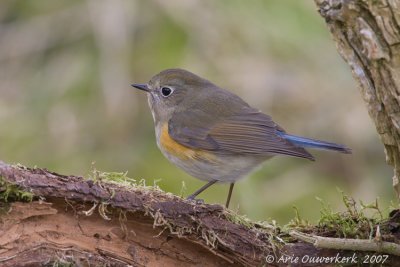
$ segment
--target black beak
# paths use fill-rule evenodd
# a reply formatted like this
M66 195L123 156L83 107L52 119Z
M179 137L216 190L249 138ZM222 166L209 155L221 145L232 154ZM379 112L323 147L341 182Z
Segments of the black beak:
M150 92L150 90L147 85L148 84L132 84L131 86L136 88L140 90L147 91L145 92Z

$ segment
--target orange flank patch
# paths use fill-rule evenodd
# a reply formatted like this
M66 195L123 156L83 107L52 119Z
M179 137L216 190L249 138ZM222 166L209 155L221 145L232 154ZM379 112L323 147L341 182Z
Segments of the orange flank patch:
M203 150L195 149L190 148L180 144L171 138L168 131L168 125L166 122L162 127L160 138L160 143L164 150L168 153L181 159L182 159L205 160L210 161L215 158L211 153Z

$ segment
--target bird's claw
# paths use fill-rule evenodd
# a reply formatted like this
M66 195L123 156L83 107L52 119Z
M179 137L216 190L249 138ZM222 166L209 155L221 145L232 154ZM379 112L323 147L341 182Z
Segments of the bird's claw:
M197 199L193 196L189 196L188 198L187 196L187 200L189 200L195 202L195 204L203 204L205 203L203 199Z

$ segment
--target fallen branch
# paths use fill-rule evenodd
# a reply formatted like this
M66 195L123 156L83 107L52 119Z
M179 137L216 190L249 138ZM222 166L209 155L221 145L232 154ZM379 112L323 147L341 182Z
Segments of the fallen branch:
M96 265L106 263L112 266L124 266L128 265L141 266L153 265L174 266L178 264L187 266L196 265L219 266L274 266L287 263L287 254L300 259L306 255L312 257L331 257L338 254L347 255L347 247L323 248L315 248L313 244L296 241L302 239L300 235L294 239L277 227L264 223L254 223L216 204L198 204L164 192L155 187L150 187L129 182L125 175L109 174L116 182L109 181L100 175L86 179L82 177L61 175L44 169L10 165L0 161L0 266L9 266L62 262ZM398 257L391 256L389 262L394 266ZM302 266L316 266L312 263L304 262ZM21 202L22 198L29 201ZM7 198L11 203L5 202Z
M316 248L325 249L349 250L356 251L370 251L374 252L385 253L400 256L400 245L390 242L371 240L349 239L324 237L306 234L295 231L291 231L289 234L299 240L309 243L313 244Z

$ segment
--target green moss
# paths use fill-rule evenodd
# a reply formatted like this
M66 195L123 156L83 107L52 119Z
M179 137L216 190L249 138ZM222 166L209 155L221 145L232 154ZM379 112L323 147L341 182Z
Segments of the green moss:
M293 206L294 211L295 213L295 217L284 227L286 227L290 229L297 229L295 228L304 229L308 229L312 227L312 224L307 220L302 218L298 209L296 206Z
M152 186L146 185L145 179L138 180L131 178L127 176L128 172L105 172L97 170L94 166L93 164L88 175L87 174L87 178L96 182L104 182L102 181L114 183L124 186L129 187L134 187L149 190L157 190L162 191L158 186L156 182L158 182L156 180Z
M247 228L253 228L255 223L253 222L248 218L244 215L241 215L231 210L227 210L226 208L225 213L224 213L227 220L235 224L239 224L244 226Z
M136 180L131 178L127 176L127 172L105 172L97 170L94 166L93 164L88 175L87 174L87 178L96 182L104 180L108 181L113 182L130 185L137 185Z
M334 237L355 238L367 239L372 237L374 233L374 227L382 218L382 214L379 209L377 200L374 204L365 205L361 202L357 205L356 201L339 190L342 195L343 202L346 208L346 212L333 212L329 205L325 203L320 199L317 199L322 203L321 216L318 225L320 231L331 233ZM367 210L373 210L373 215L368 217L366 216L365 211Z
M20 189L18 186L5 181L1 175L0 177L0 202L17 201L24 201L29 202L33 200L34 194L31 193Z
M307 221L302 219L301 218L296 207L295 210L296 217L287 225L284 228L287 232L294 229L303 232L323 236L346 238L351 238L368 239L373 237L376 225L380 223L383 219L382 213L379 208L377 200L371 204L366 205L361 202L357 205L357 202L352 198L345 194L340 190L338 190L342 196L342 200L346 209L344 212L334 212L328 203L319 198L315 198L321 203L320 218L317 225L313 225ZM366 210L372 210L372 216L367 216L365 213Z

